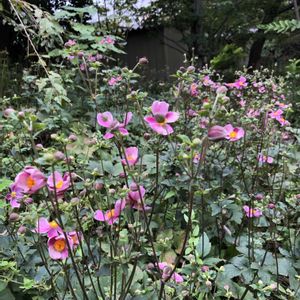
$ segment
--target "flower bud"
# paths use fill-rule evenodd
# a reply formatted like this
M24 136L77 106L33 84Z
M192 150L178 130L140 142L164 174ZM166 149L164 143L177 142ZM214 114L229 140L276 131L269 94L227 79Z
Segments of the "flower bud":
M229 90L224 86L221 86L217 88L216 93L219 94L227 94L225 93Z
M149 63L148 59L145 57L143 57L139 59L139 64L143 64L141 65L148 64Z
M260 201L261 200L265 197L264 196L262 193L259 193L255 195L255 199Z
M70 136L69 134L68 140L71 142L75 142L77 140L77 136L75 134L71 134Z
M149 140L151 136L149 133L144 133L144 138L145 140Z
M217 125L216 125L212 127L208 130L208 136L209 140L216 141L221 140L226 138L227 133L224 127Z
M12 222L14 222L18 220L19 218L19 214L15 213L11 213L9 217L9 220Z
M205 282L205 285L209 288L211 288L212 284L212 282L208 280Z
M25 226L21 225L18 230L19 235L20 234L24 234L26 231L27 230Z
M65 157L64 153L60 151L56 151L54 154L54 159L58 161L61 161L65 159Z
M24 119L25 117L25 113L23 111L19 111L21 112L18 112L18 118L20 119Z
M275 204L273 203L269 203L268 206L269 209L274 209L275 208Z
M35 146L37 150L41 150L44 149L43 145L39 143L40 144L36 144L36 146Z
M94 184L94 189L100 191L98 190L102 190L104 186L102 182L98 181L97 180Z
M201 267L201 271L204 272L208 272L209 271L209 267L204 265L204 266Z
M7 118L10 117L14 112L15 114L15 110L12 108L8 108L6 110L5 108L3 115L5 115L3 116Z
M116 191L115 189L109 189L109 193L113 195L117 192Z
M189 73L193 73L195 71L195 67L193 66L189 66L186 71Z

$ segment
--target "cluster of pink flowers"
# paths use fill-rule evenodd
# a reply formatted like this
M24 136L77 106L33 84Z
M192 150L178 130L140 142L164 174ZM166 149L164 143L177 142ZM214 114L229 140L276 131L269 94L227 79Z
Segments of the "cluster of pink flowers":
M37 221L36 229L35 227L34 232L41 234L47 234L48 240L48 251L51 258L55 260L59 260L66 259L69 255L69 251L77 250L76 249L80 242L82 238L82 233L75 231L67 232L65 235L59 224L54 220L49 222L46 218L42 217Z
M274 160L272 157L263 155L261 152L258 156L258 161L262 163L265 163L272 164Z
M165 262L161 262L157 264L160 270L162 270L162 279L165 280L169 278L173 268L172 267L172 266ZM184 280L182 276L176 272L174 272L171 277L171 279L175 281L177 283L182 283Z
M131 206L133 208L140 211L147 211L151 209L151 207L146 205L142 201L145 195L146 191L144 187L135 183L131 183L129 187L129 191L125 198L117 200L114 205L114 208L106 211L100 210L95 211L94 215L94 219L98 221L105 222L110 225L113 225L119 218L122 212L125 208L127 204Z
M122 135L127 135L129 134L126 128L125 128L131 120L132 118L132 114L131 112L125 113L124 120L121 124L115 119L113 117L111 113L112 112L105 112L103 113L98 113L97 117L97 121L100 126L107 128L107 132L104 136L104 139L110 139L114 137L117 132L118 132Z
M230 141L236 141L244 137L245 133L243 128L239 127L234 127L230 124L227 124L227 125L223 127L218 125L216 125L212 127L208 130L208 138L213 141L222 140L222 139L226 139Z
M105 37L102 39L101 38L100 44L103 44L114 45L115 42L116 41L109 36L107 36Z
M262 216L262 211L257 208L252 208L246 205L245 206L244 204L243 209L247 217L250 218L256 217L257 218L261 216Z
M69 47L68 48L73 46L77 44L78 43L74 40L71 39L67 41L64 45L65 47Z
M248 84L246 78L243 76L242 75L239 79L232 83L227 83L226 86L228 86L230 88L234 88L239 89L239 90L244 88L247 87Z
M37 192L42 188L47 185L49 191L55 191L59 197L69 188L70 184L70 177L68 173L63 176L58 172L56 171L52 174L47 179L43 173L35 167L31 166L26 166L16 177L14 181L10 186L10 192L6 196L6 200L10 201L10 205L14 208L20 208L22 200L25 204L29 204L33 201L29 196Z
M108 85L111 86L115 86L118 82L122 81L122 77L120 76L118 76L116 77L109 78L111 79L108 81Z

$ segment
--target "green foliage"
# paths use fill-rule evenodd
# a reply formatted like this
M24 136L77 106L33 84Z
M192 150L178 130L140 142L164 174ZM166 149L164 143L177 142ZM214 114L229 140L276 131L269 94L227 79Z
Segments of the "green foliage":
M299 21L295 19L293 20L283 20L275 21L269 24L265 25L259 25L258 28L262 29L266 32L270 32L283 33L292 32L296 30L300 29L300 21Z

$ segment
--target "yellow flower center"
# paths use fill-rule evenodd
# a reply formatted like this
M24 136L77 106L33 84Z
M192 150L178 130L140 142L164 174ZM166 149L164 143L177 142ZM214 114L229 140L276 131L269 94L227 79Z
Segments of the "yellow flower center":
M54 229L58 227L58 226L57 222L53 220L54 221L49 222L50 227Z
M65 249L66 245L66 244L65 240L61 239L55 241L53 246L56 251L61 252Z
M132 155L128 155L127 158L128 161L130 161L134 160L134 157Z
M105 216L106 219L110 219L114 217L115 213L115 210L113 209L109 211L108 211Z
M16 197L17 193L15 192L11 192L11 196L12 198Z
M27 179L26 183L28 188L32 188L35 184L35 181L30 175Z
M56 184L56 189L58 189L62 188L63 184L63 180L59 180Z
M237 132L236 131L232 131L231 133L230 131L229 137L232 138L236 138L237 134Z

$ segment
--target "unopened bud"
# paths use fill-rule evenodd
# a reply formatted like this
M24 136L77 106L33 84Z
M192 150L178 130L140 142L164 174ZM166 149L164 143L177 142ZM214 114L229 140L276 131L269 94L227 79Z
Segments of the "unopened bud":
M15 213L11 213L9 217L9 220L12 222L14 222L18 220L19 218L19 214Z
M149 62L147 58L145 57L143 57L139 59L139 64L148 64Z

